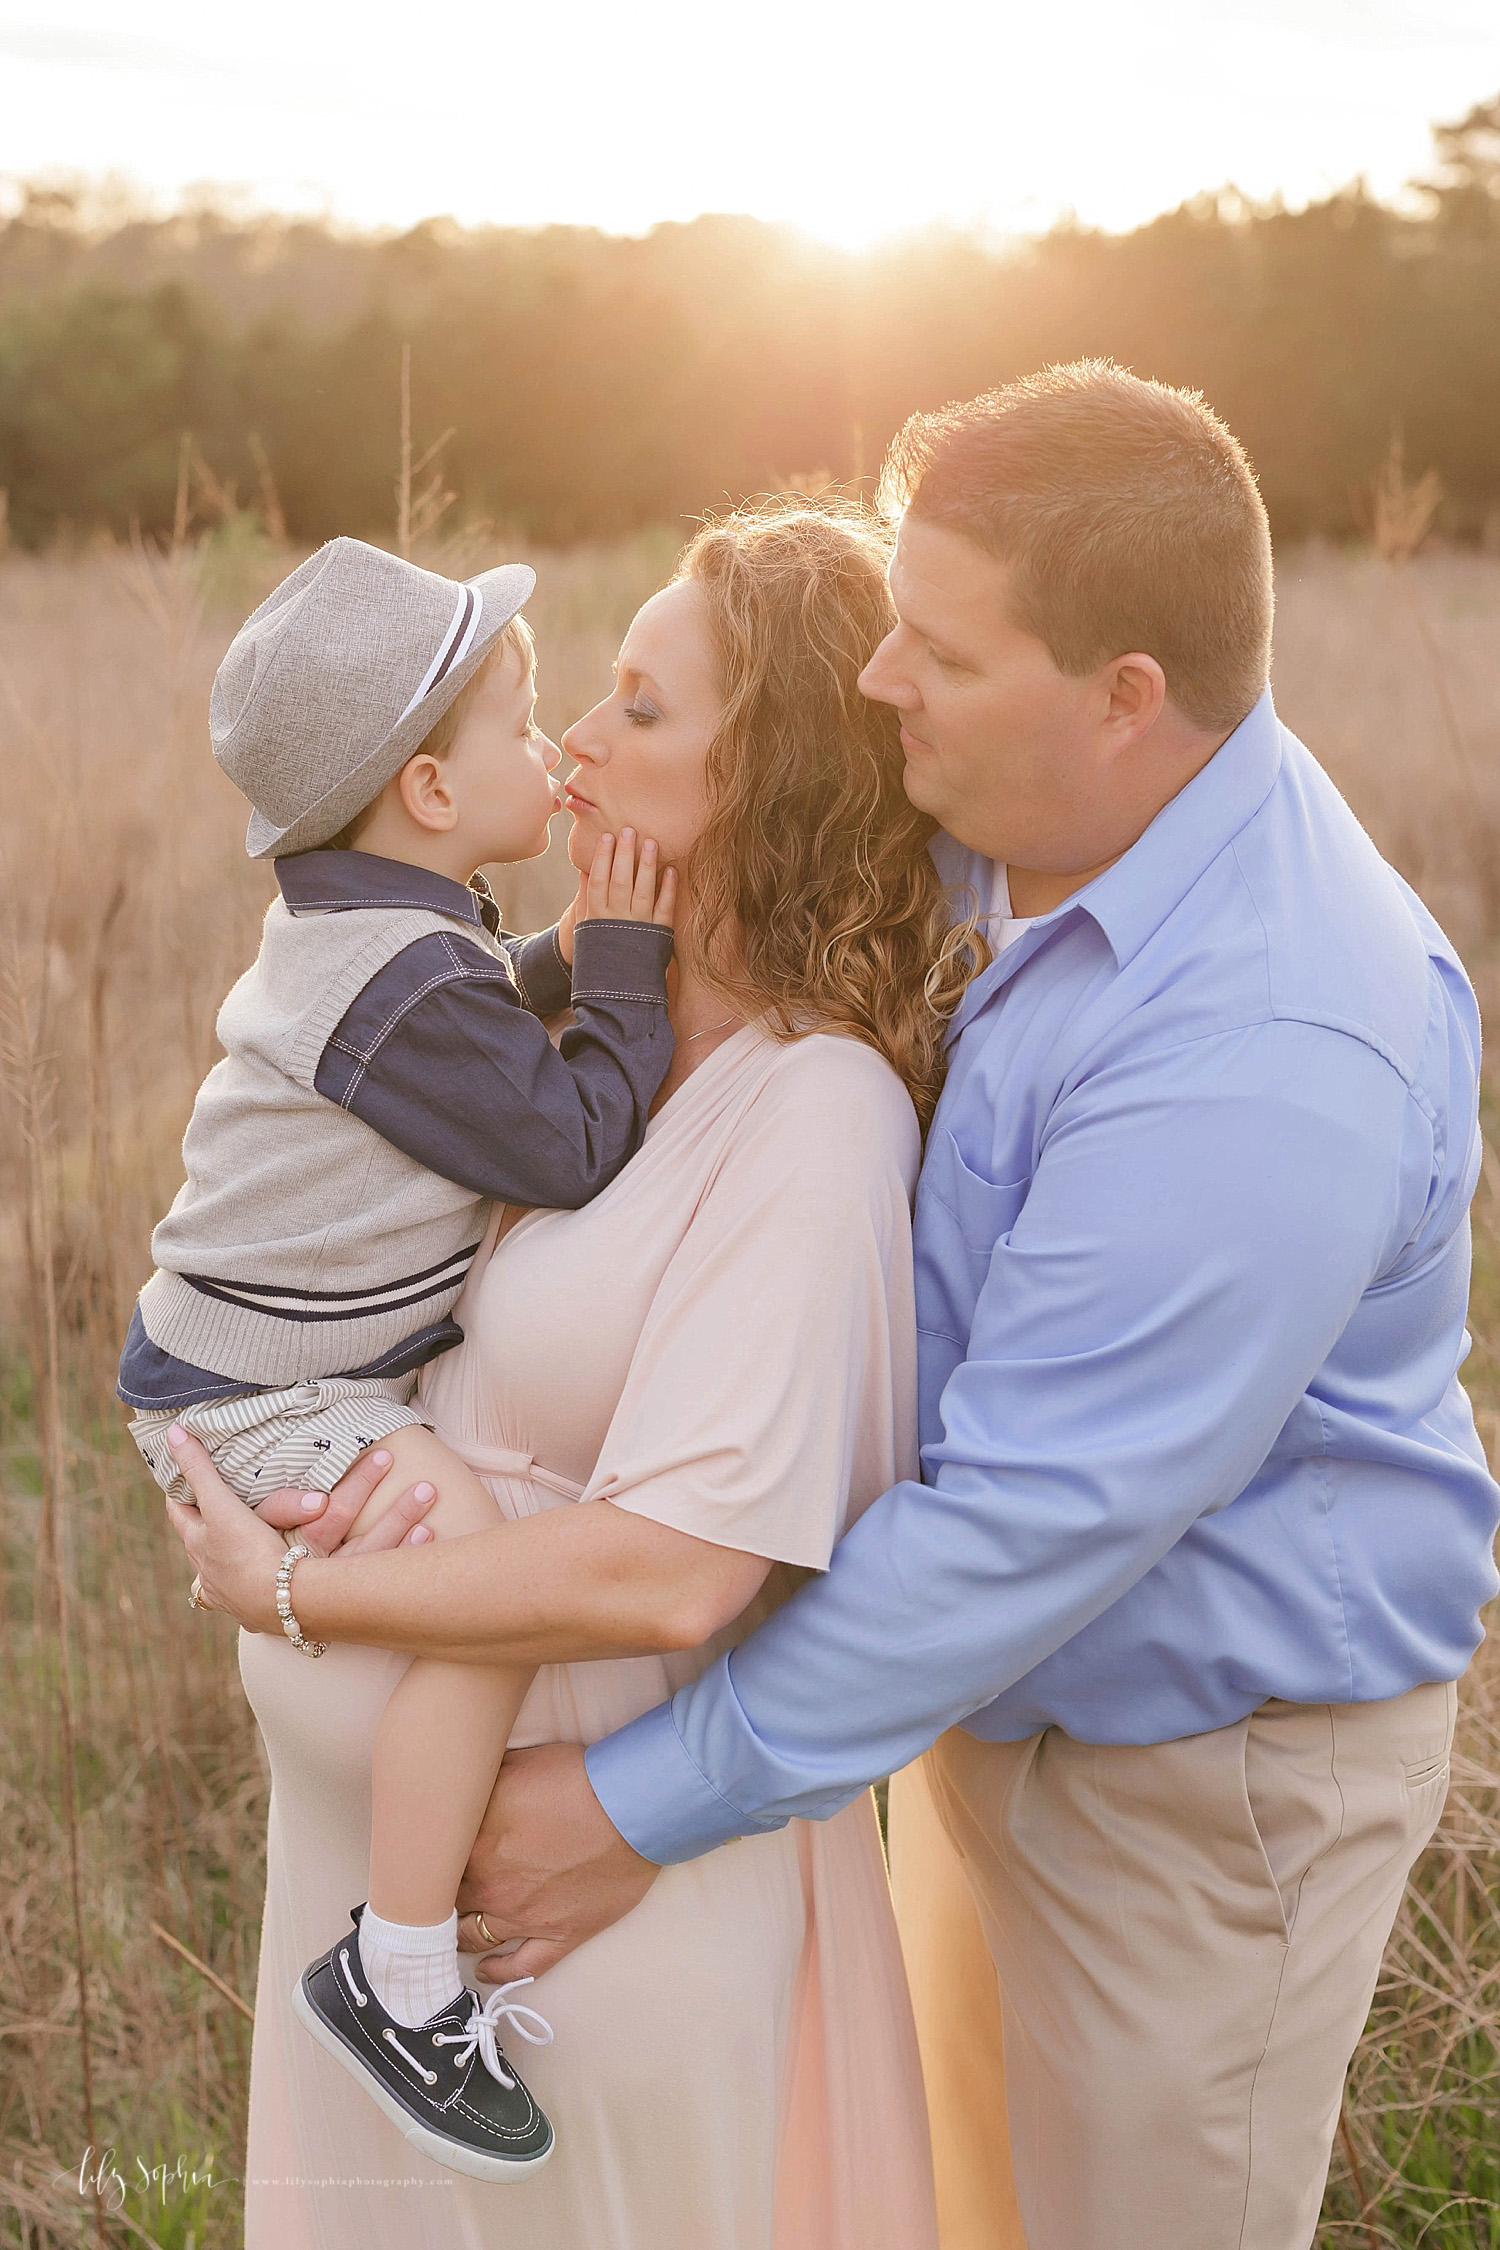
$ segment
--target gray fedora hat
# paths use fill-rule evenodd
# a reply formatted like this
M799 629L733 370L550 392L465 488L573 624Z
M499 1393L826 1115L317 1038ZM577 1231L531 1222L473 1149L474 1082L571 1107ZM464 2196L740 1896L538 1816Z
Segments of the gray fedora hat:
M239 629L215 677L210 704L210 732L215 759L254 807L245 842L249 857L261 858L316 848L340 831L398 772L474 673L534 589L535 573L526 565L501 565L460 584L351 537L333 539L286 579Z

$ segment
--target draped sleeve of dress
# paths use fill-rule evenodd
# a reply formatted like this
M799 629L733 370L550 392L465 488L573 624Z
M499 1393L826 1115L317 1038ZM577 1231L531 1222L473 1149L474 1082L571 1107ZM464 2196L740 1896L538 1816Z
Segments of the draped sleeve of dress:
M271 1637L245 1637L241 1666L271 1755L273 1802L247 2169L248 2250L717 2250L936 2250L936 2228L920 2065L874 1811L867 1797L820 1826L797 1822L664 1872L636 1912L559 1964L526 1995L554 2024L554 2046L525 2052L525 2076L558 2128L557 2154L540 2175L496 2189L441 2173L407 2145L293 2021L285 2001L300 1965L337 1936L367 1872L370 1739L403 1660L340 1646L313 1669ZM920 1150L911 1102L885 1061L854 1040L818 1033L781 1045L747 1028L704 1061L654 1118L639 1156L583 1210L498 1214L456 1309L466 1342L425 1372L421 1395L442 1437L477 1470L507 1517L595 1498L774 1563L766 1593L724 1634L690 1654L542 1667L511 1739L592 1741L653 1706L749 1629L800 1573L821 1568L851 1517L916 1464L910 1207Z

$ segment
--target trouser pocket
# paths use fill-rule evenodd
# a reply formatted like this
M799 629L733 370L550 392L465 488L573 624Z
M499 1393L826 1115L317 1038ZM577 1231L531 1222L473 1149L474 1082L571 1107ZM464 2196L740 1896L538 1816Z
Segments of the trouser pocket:
M1445 1794L1450 1777L1451 1754L1457 1711L1457 1683L1436 1683L1413 1691L1407 1701L1417 1723L1403 1748L1402 1773L1407 1791L1415 1793L1441 1788Z
M1300 1706L1273 1700L1261 1706L1245 1723L1245 1790L1250 1816L1266 1860L1268 1876L1277 1893L1285 1937L1292 1938L1303 1882L1321 1857L1337 1842L1342 1826L1343 1802L1334 1774L1333 1726L1327 1706Z

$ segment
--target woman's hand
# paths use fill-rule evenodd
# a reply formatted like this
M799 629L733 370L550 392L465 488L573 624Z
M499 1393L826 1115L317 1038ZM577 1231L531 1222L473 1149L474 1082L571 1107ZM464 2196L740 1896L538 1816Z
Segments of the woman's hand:
M204 1445L183 1428L168 1431L168 1445L195 1495L196 1507L167 1497L167 1512L198 1574L201 1606L226 1612L248 1630L265 1633L279 1630L274 1581L287 1542L248 1508L218 1474Z
M284 1528L297 1530L311 1551L348 1555L422 1544L433 1535L419 1519L436 1495L432 1486L419 1486L396 1501L370 1533L349 1541L343 1535L389 1466L391 1457L378 1451L362 1457L325 1502L323 1495L273 1495L262 1505L270 1522L244 1503L220 1478L204 1445L184 1429L169 1431L170 1447L195 1496L196 1507L167 1498L166 1510L201 1580L200 1606L225 1612L250 1632L280 1631L275 1598L276 1573L287 1544L272 1524L286 1515ZM320 1512L304 1526L288 1508L289 1502L302 1512L311 1504Z
M404 1544L421 1545L430 1535L420 1520L437 1496L437 1488L425 1480L408 1489L391 1506L371 1532L351 1541L347 1535L391 1465L391 1452L378 1447L361 1455L328 1494L283 1487L255 1505L254 1513L277 1530L296 1533L313 1556L384 1551Z

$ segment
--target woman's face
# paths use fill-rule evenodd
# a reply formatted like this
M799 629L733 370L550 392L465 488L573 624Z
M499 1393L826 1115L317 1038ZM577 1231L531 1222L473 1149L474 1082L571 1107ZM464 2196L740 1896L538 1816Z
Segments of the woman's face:
M638 612L621 647L613 692L564 733L561 747L578 762L564 790L566 807L575 816L567 850L575 867L587 870L601 835L632 827L640 840L655 839L662 864L680 865L701 832L707 813L705 770L708 748L723 707L704 598L697 583L687 579L658 592Z

